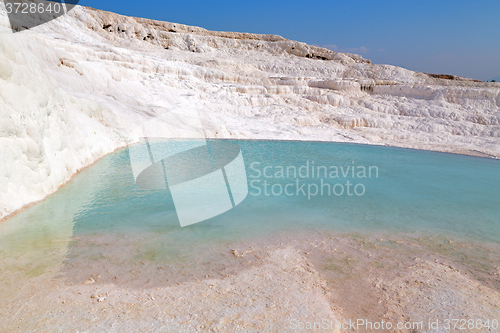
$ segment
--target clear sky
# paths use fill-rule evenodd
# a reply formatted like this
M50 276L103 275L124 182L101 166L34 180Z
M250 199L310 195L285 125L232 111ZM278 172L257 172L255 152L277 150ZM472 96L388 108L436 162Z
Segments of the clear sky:
M375 63L391 64L423 72L458 75L483 80L488 80L500 76L500 0L399 0L395 1L327 0L300 1L292 0L222 0L218 1L196 0L165 1L143 0L137 1L99 0L82 0L78 4L127 15L198 26L213 30L277 34L287 38L330 48L339 51L358 53Z

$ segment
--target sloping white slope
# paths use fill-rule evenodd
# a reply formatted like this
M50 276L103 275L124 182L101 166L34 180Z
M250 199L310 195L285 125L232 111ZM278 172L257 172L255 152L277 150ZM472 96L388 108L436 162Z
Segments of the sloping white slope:
M340 53L275 36L209 31L200 28L127 17L77 6L71 13L31 31L11 34L4 8L0 3L0 219L30 203L41 199L53 192L79 170L115 149L137 141L136 125L168 112L188 110L200 113L208 137L234 138L322 140L381 144L446 151L500 156L500 84L479 82L460 78L456 80L435 79L423 74L388 65L374 65L360 56Z

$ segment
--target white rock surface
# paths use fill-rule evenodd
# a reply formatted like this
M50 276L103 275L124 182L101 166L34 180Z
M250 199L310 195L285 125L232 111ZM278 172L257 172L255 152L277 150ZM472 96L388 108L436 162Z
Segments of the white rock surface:
M0 219L54 192L77 172L104 155L139 140L134 128L139 124L173 110L192 110L200 115L208 137L232 138L323 140L388 145L500 157L500 83L481 83L459 77L452 80L432 78L427 75L388 65L374 65L360 56L340 53L275 36L212 31L178 24L131 18L78 6L67 15L28 31L12 34L3 5L0 5Z
M342 322L342 310L329 304L327 284L297 251L289 247L270 250L259 263L233 276L217 279L194 280L169 286L134 288L112 284L64 284L61 280L43 277L36 277L15 290L15 296L1 298L0 316L10 319L2 323L2 330L8 332L29 332L33 331L48 332L78 332L83 329L87 332L231 332L295 332L292 324L303 323ZM339 330L328 330L328 332L339 332Z

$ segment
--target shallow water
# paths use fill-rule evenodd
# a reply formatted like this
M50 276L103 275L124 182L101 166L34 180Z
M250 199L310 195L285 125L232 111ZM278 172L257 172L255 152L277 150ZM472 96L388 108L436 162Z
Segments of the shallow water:
M0 224L0 258L2 278L6 282L10 273L22 271L27 277L71 271L75 267L92 269L90 264L101 266L103 272L111 264L129 271L141 263L177 263L206 265L219 247L241 240L264 237L282 232L321 231L325 230L337 233L421 233L488 243L500 243L500 161L475 157L387 147L313 142L252 141L232 141L240 146L246 166L249 194L243 202L225 213L205 221L181 229L170 190L145 190L135 184L129 157L129 149L122 149L106 157L82 172L55 194Z

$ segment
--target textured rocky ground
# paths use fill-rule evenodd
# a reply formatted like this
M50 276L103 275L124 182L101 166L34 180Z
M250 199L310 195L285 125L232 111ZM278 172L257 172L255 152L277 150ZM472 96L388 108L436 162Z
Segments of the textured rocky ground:
M65 16L27 32L11 34L4 8L0 5L0 219L54 192L77 172L104 155L138 140L135 126L173 111L181 124L183 114L198 114L207 137L228 138L322 140L386 145L500 157L500 85L455 77L436 77L388 65L375 65L357 55L338 53L275 36L211 31L177 24L132 18L80 7ZM133 267L113 265L101 261L61 262L66 250L48 251L40 261L50 267L41 276L29 255L7 257L0 263L1 331L24 332L90 331L95 332L154 331L285 331L292 330L292 319L302 323L330 320L368 319L374 321L408 322L435 319L492 319L500 313L498 248L494 245L460 243L456 240L408 237L315 234L254 241L217 249L212 262L221 265L211 271L190 269L189 264L168 272L163 265L145 261ZM95 240L108 245L107 252L119 261L128 255L112 240ZM166 137L176 137L176 125L161 122L157 132Z
M0 316L2 330L12 332L65 332L69 331L100 332L146 331L151 332L293 332L302 323L340 323L362 319L366 321L392 323L395 328L383 332L455 332L443 328L445 319L497 320L500 313L500 292L498 259L499 245L462 243L458 240L436 239L431 236L335 235L325 232L290 236L285 234L267 239L251 240L223 246L211 254L214 265L208 274L194 262L186 262L182 274L164 269L164 263L143 261L127 265L119 264L119 271L109 268L117 257L124 258L119 244L110 241L100 250L107 256L103 264L97 259L76 263L70 259L42 275L35 277L23 267L9 273L9 280L3 280ZM421 323L426 323L421 329L396 329L397 323ZM374 332L362 325L353 329L342 329L343 332ZM427 328L429 321L439 320L441 324L438 330ZM115 257L110 253L114 243ZM471 331L485 332L489 330L480 329ZM141 285L133 277L140 277Z

